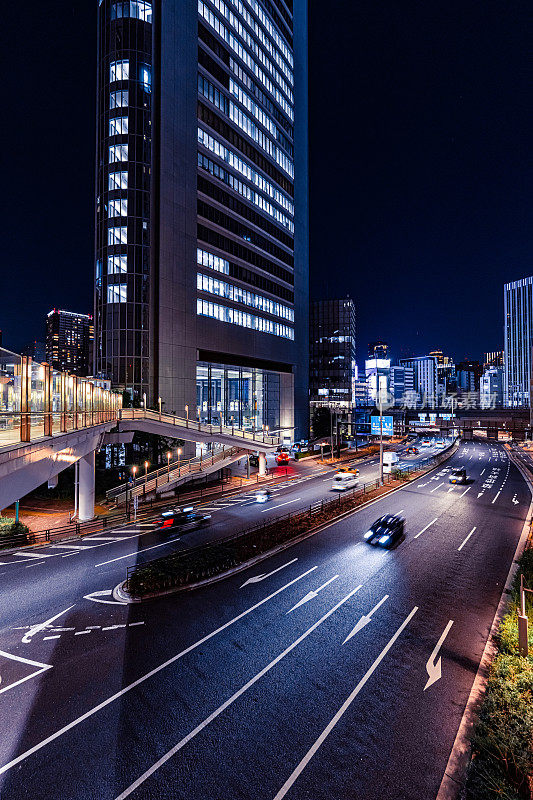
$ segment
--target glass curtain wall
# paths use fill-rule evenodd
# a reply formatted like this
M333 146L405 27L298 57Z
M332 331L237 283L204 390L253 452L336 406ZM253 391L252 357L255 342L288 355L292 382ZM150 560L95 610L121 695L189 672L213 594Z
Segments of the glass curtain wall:
M249 430L278 429L280 422L280 377L278 373L259 369L221 365L199 362L197 366L197 420L215 425L232 425L237 428Z

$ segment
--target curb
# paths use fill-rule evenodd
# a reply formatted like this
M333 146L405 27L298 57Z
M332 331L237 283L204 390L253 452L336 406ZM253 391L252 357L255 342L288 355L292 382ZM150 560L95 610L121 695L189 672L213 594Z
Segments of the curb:
M533 515L533 481L518 462L512 456L512 451L509 451L509 456L514 465L518 468L528 487L531 495L530 505L512 561L481 659L467 702L452 748L437 795L435 800L458 800L462 791L471 754L470 743L472 733L487 686L490 666L497 652L497 648L495 638L508 604L508 591L513 581L518 568L517 560L522 555L529 537Z
M301 542L310 537L322 532L346 517L355 514L383 498L403 489L409 484L438 468L458 450L458 442L450 447L446 458L430 469L395 487L353 509L348 509L329 521L289 541L275 547L227 571L195 583L169 589L159 592L143 596L142 598L130 596L123 588L124 581L117 585L113 590L113 598L121 602L131 604L144 602L205 587L223 580L245 570L258 563Z

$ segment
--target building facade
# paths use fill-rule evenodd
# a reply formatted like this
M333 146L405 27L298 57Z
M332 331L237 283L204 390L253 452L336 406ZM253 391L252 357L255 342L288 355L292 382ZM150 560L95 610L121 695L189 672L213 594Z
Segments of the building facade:
M48 313L46 321L46 360L55 370L68 372L81 377L85 377L91 374L94 336L93 316L62 310L54 309Z
M170 0L99 0L96 208L95 371L151 405L161 396L164 409L215 423L221 421L245 427L293 428L303 436L308 427L308 288L307 3L301 0L198 0L197 4Z
M480 386L479 390L480 396L480 405L481 409L500 408L503 404L503 367L491 366L484 370L480 380Z
M498 367L503 368L504 364L504 350L500 351L495 351L484 354L484 359L483 368L486 369L490 367Z
M530 405L531 353L533 341L533 277L529 277L504 285L504 406L509 407L526 407Z
M389 376L389 389L390 401L394 406L398 407L405 403L409 396L414 390L414 368L407 366L391 366Z
M414 369L413 370L414 391L419 395L419 403L423 406L433 406L438 404L438 386L437 363L436 357L430 355L405 359L400 359L400 365Z
M339 407L351 408L355 401L355 387L358 377L355 356L356 316L354 302L349 297L342 299L312 301L310 311L310 366L309 393L311 405L332 405Z

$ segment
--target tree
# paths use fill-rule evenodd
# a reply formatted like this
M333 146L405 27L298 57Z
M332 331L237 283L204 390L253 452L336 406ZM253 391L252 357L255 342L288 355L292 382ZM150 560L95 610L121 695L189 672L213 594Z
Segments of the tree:
M326 437L330 435L330 410L326 407L317 407L313 410L311 426L312 425L313 438Z

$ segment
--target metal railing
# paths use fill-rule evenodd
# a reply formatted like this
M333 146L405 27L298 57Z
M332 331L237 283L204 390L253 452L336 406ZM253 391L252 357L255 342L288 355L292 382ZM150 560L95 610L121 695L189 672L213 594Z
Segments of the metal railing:
M188 476L200 474L207 468L228 460L243 452L237 448L228 448L224 446L209 454L203 454L190 460L163 467L138 478L132 484L123 484L106 492L106 499L114 500L117 506L136 497L143 497L160 488Z
M144 409L127 408L121 409L119 419L126 420L144 419L163 422L174 426L188 429L213 436L220 435L236 437L246 442L252 442L264 444L274 447L281 443L281 437L264 430L259 431L240 429L234 426L228 426L221 423L217 425L201 422L187 418L181 418L172 414Z

